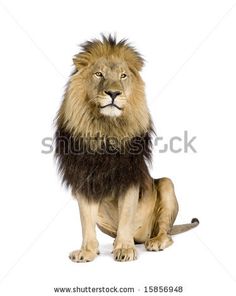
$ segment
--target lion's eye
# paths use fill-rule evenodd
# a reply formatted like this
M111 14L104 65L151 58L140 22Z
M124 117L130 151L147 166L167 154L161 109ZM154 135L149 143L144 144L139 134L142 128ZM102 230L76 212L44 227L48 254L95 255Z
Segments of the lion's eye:
M96 71L95 76L99 77L103 77L103 76L102 72L97 72Z
M124 73L122 74L121 74L120 78L123 79L124 79L128 76Z

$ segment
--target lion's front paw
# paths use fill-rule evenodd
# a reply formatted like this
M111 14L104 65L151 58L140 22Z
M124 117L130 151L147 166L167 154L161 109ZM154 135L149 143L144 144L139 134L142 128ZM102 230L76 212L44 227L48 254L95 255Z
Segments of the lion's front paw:
M120 246L122 247L115 248L113 251L114 259L117 261L123 262L128 261L132 261L137 259L137 254L136 250L134 246Z
M169 235L165 234L162 234L150 239L149 239L145 242L145 246L148 251L161 251L166 248L172 244L173 244L173 240L172 239Z
M73 251L69 254L69 258L74 262L84 263L85 262L89 262L94 260L98 253L86 250L80 249L82 250L77 250Z

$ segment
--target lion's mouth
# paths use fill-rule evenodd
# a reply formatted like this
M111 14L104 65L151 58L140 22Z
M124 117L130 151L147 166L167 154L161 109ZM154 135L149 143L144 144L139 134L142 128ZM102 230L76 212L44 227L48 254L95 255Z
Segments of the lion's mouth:
M109 103L109 104L102 106L99 107L102 109L110 106L115 107L120 110L122 110L124 109L120 107L113 103Z

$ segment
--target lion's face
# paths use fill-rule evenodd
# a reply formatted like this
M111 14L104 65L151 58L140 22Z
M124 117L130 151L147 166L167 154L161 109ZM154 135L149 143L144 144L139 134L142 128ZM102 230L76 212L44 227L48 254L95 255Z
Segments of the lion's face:
M88 82L89 80L88 94L88 103L96 105L97 109L96 111L100 112L102 115L114 117L121 116L125 109L127 104L129 104L129 99L132 92L132 74L129 69L125 61L118 58L112 58L108 59L104 58L100 58L95 64L90 67L89 71L86 72L89 76Z

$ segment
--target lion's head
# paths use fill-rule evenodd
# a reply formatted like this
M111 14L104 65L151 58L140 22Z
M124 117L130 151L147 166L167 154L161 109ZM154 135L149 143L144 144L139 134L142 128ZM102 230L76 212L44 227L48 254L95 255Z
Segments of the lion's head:
M93 136L99 133L104 136L112 136L117 138L130 137L147 132L150 128L150 118L146 102L144 90L144 84L139 72L141 71L144 62L139 53L124 40L117 42L115 38L103 36L102 40L97 40L89 41L82 45L82 51L73 58L75 70L71 76L66 90L64 100L59 111L58 122L76 135L85 136Z

